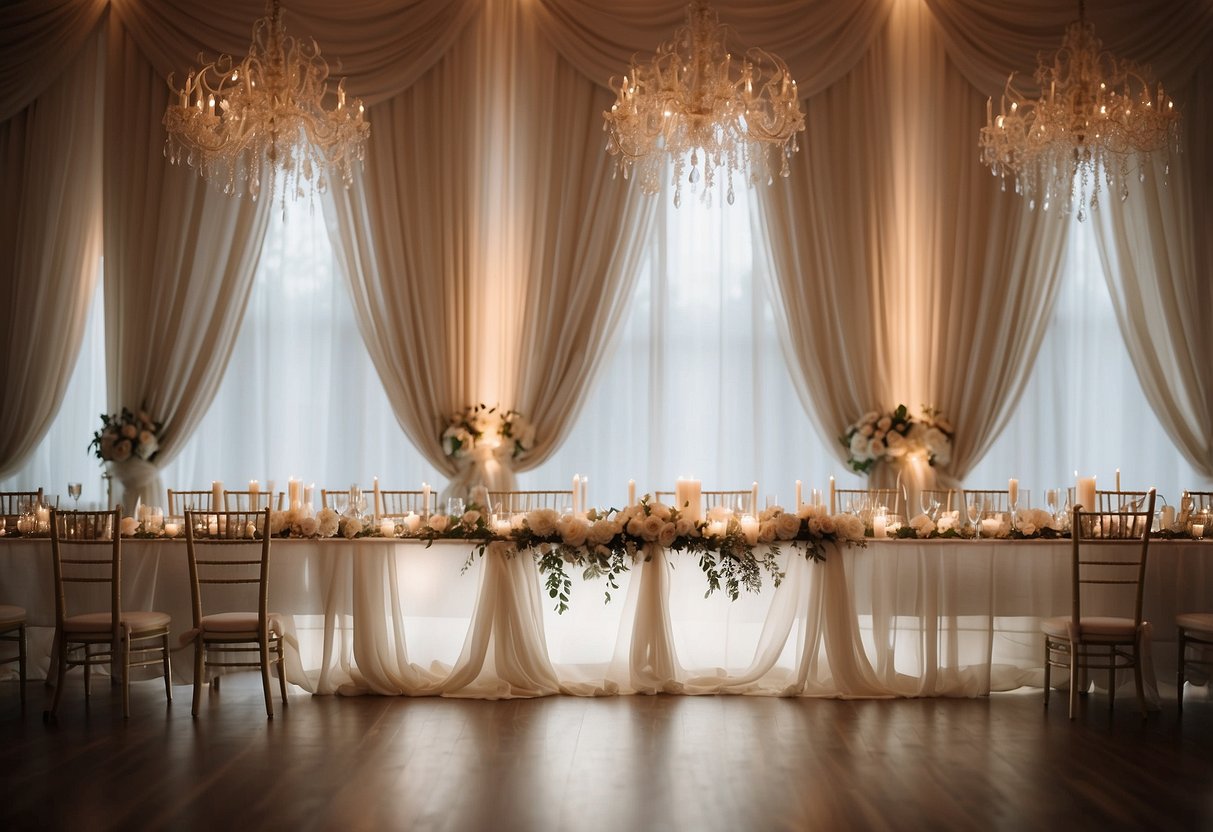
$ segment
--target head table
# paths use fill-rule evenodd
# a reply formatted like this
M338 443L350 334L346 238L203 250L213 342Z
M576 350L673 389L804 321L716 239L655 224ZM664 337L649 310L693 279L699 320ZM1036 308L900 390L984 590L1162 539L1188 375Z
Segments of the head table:
M790 549L782 553L786 580L732 601L720 591L705 598L705 579L692 556L658 550L652 560L635 563L605 604L605 582L575 575L569 611L555 613L531 555L505 556L493 550L468 562L468 543L372 539L275 540L271 546L270 609L280 615L288 634L287 679L316 694L436 695L485 698L670 692L839 697L975 696L1043 683L1042 617L1070 614L1070 545L1068 541L871 540L866 547L828 544L824 563L810 561ZM1145 615L1153 624L1146 678L1150 701L1158 701L1153 672L1174 672L1175 613L1213 609L1213 545L1188 541L1152 542L1145 589ZM123 540L123 603L127 609L159 609L172 615L174 634L190 629L191 606L185 543L179 540ZM0 602L21 604L28 612L32 676L47 673L54 624L53 581L49 540L0 538ZM191 653L189 648L174 655L174 676L190 682ZM1121 679L1131 696L1131 673Z

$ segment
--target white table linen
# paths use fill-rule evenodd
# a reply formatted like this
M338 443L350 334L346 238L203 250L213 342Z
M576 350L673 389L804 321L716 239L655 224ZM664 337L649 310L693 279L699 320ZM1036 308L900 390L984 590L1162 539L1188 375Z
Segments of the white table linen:
M785 551L786 578L781 586L731 601L721 592L705 598L706 582L693 557L652 548L622 579L611 603L603 604L604 582L574 576L570 611L556 614L531 556L508 556L497 546L463 572L468 544L368 540L275 541L271 552L270 607L287 621L287 679L313 693L459 696L481 698L649 693L792 695L840 697L972 696L1042 683L1043 652L1040 619L1069 613L1069 543L1065 541L878 541L865 547L829 546L825 563L810 562L791 550ZM1213 546L1191 542L1152 543L1145 589L1145 615L1153 624L1153 655L1146 658L1151 701L1158 700L1153 671L1174 672L1174 614L1209 609L1213 591ZM162 610L172 615L174 635L190 628L190 599L184 542L174 541L124 540L124 607ZM0 599L27 607L33 675L48 668L54 613L49 541L11 540L0 544ZM188 652L174 655L174 676L189 682ZM1131 673L1119 678L1131 690Z

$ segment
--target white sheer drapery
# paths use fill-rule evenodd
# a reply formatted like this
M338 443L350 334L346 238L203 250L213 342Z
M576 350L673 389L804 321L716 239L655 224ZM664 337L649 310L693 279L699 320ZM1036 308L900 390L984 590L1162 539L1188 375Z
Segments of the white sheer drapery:
M139 47L116 19L111 17L107 61L105 173L105 274L107 366L110 411L142 408L163 425L155 467L134 458L113 467L124 487L123 504L132 510L136 499L159 505L163 492L156 468L171 460L206 412L222 378L240 327L271 205L266 201L233 200L189 171L164 163L162 119L169 90L144 58Z
M1207 151L1213 141L1213 106L1203 102L1201 94L1213 80L1213 58L1193 78L1187 100L1194 103L1185 120L1185 146L1194 152L1154 156L1149 174L1140 180L1130 177L1128 200L1109 199L1092 215L1115 312L1138 377L1154 411L1178 447L1206 479L1213 479L1213 378L1207 370L1213 350L1208 314L1213 305L1213 244L1209 232L1213 225L1213 165Z
M0 122L7 121L28 106L85 54L94 50L85 46L108 5L110 0L12 0L0 6ZM100 73L94 68L92 81L100 81ZM79 84L74 89L79 91L85 88Z
M513 487L513 463L508 452L456 461L444 457L440 442L444 416L481 401L517 410L534 422L539 442L521 468L541 462L564 437L619 320L634 278L634 266L652 206L621 181L612 183L610 166L601 151L600 114L606 103L598 88L575 73L538 35L521 5L510 3L488 9L432 72L399 97L370 111L380 135L356 188L332 195L338 256L351 281L360 326L403 429L430 462L453 476L452 493L463 494L480 479L492 489ZM403 158L395 149L401 144L426 150Z
M807 104L806 164L796 167L790 181L760 192L759 201L769 236L786 347L797 368L801 399L823 435L838 435L867 410L926 405L939 409L959 428L946 474L961 480L998 434L1022 391L1047 322L1059 281L1065 226L1054 216L1030 211L1024 201L993 186L971 150L984 102L948 61L930 15L918 4L898 3L885 32L851 75ZM893 480L893 473L877 469L875 481Z
M0 318L4 320L0 372L0 477L17 472L42 441L63 400L76 361L95 284L101 245L100 211L101 56L98 38L92 37L75 50L75 61L26 108L0 124L0 174L5 184L5 198L0 213L0 251L4 259L0 280ZM77 438L82 450L86 439Z

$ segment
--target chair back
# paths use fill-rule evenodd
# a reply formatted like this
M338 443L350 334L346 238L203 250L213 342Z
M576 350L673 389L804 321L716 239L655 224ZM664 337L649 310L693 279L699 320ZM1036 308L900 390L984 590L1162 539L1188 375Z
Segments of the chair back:
M921 489L920 494L937 502L940 511L963 510L964 495L963 491L954 489ZM910 514L917 513L917 507L911 507Z
M492 491L488 494L490 506L486 508L492 513L503 514L520 514L544 508L560 511L572 510L574 493L570 490L565 491L551 490L531 490L529 491Z
M873 512L880 506L884 506L890 513L906 516L904 494L897 488L849 489L835 489L831 492L831 513L850 511L857 514Z
M167 489L167 516L182 517L186 511L208 511L216 509L212 504L213 491L209 490L181 490Z
M1198 512L1203 511L1208 512L1213 511L1213 492L1209 491L1186 491L1185 494L1193 500L1193 511Z
M37 505L42 503L43 490L40 488L35 491L0 491L0 517L5 517L8 526L15 528L15 519L31 504Z
M963 508L976 505L979 512L998 512L1005 513L1009 511L1009 491L1005 489L963 489L964 504Z
M1114 602L1110 596L1133 594L1133 619L1139 627L1142 622L1144 580L1156 492L1152 489L1145 493L1145 504L1137 508L1111 511L1086 511L1080 506L1073 508L1071 528L1072 548L1072 620L1076 628L1083 614L1084 595L1100 594L1103 608ZM1129 605L1122 597L1120 611Z
M185 521L187 552L191 590L193 626L199 629L204 612L204 601L211 601L205 606L206 612L247 611L248 605L239 603L240 598L233 598L232 587L245 586L248 594L255 594L259 627L265 629L268 605L268 566L271 538L269 533L270 511L268 507L256 512L241 511L227 512L186 512ZM217 610L218 601L212 595L224 595L225 605L235 609ZM226 588L212 593L203 589L218 586Z
M758 510L753 503L753 492L749 489L743 490L701 490L702 507L705 514L715 508L725 508L738 514L749 514L756 515ZM667 506L682 508L674 505L676 497L675 492L665 491L657 491L654 495L655 500Z
M264 509L269 508L275 511L282 511L284 498L284 492L278 491L271 504L272 493L268 491L232 491L224 490L224 512L258 512ZM212 514L215 508L211 506Z
M1127 511L1140 511L1145 504L1150 491L1111 491L1096 490L1096 506L1090 508L1101 513Z
M108 601L113 637L118 638L121 604L121 506L109 511L80 511L52 509L50 513L51 541L55 595L56 628L61 632L66 618L81 612L95 612ZM68 587L77 588L69 599Z
M380 497L381 506L379 514L386 516L403 516L412 513L420 515L425 513L425 491L397 490L380 490Z

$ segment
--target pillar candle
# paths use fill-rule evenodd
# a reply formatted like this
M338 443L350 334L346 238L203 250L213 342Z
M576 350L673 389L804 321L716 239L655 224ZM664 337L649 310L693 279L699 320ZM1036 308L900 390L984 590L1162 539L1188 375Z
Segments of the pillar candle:
M578 514L580 510L581 480L580 475L575 474L572 481L572 510L573 514Z
M630 479L628 483L628 506L630 507L636 503L636 484L634 479Z
M380 532L383 537L395 537L395 521L389 518L384 518L380 524Z
M1171 529L1175 521L1175 508L1169 505L1166 505L1161 509L1159 522L1160 524L1160 531L1165 531Z
M1116 467L1115 474L1115 489L1117 492L1121 491L1121 482L1120 469Z
M409 533L415 533L419 530L421 523L421 517L411 511L404 519L404 525Z
M757 544L759 533L759 522L752 514L744 514L740 520L740 526L743 533L748 544L752 546Z
M581 489L580 508L582 514L587 514L589 510L588 491L588 476L581 478Z
M223 483L220 481L213 481L212 486L212 505L211 507L213 511L220 511L224 510L224 494Z
M759 486L757 482L753 482L751 492L751 504L750 508L752 512L757 513L759 509L758 508Z
M423 482L422 486L423 498L423 514L427 517L430 513L430 504L431 488L429 484Z
M174 520L165 523L164 528L165 536L169 538L176 538L180 532L180 524Z
M1195 539L1202 539L1204 535L1204 528L1205 528L1203 524L1193 524L1192 529L1192 537Z
M887 519L886 515L879 513L873 516L873 537L880 539L887 538L887 531L886 527Z
M249 500L249 510L257 510L259 507L259 484L257 480L250 480L248 489L250 493Z
M1096 511L1096 477L1081 477L1077 479L1076 492L1076 498L1079 505L1081 505L1084 511L1092 512Z
M798 513L802 505L802 480L795 480L795 508Z
M831 475L829 479L830 501L830 514L837 514L835 478Z
M301 482L293 477L288 480L288 498L290 510L295 511L299 510L302 506L301 491Z
M378 478L374 476L373 481L373 519L378 520L381 513L381 496Z

